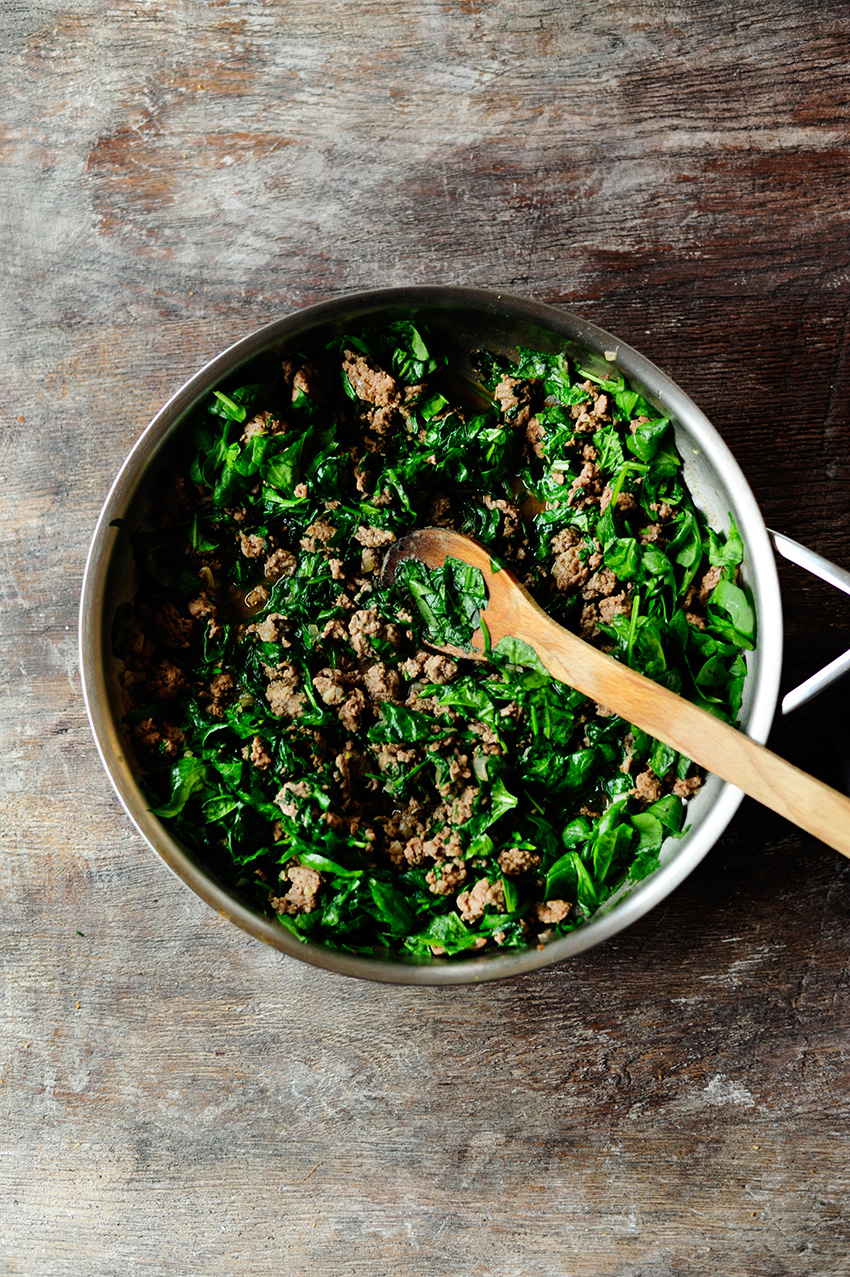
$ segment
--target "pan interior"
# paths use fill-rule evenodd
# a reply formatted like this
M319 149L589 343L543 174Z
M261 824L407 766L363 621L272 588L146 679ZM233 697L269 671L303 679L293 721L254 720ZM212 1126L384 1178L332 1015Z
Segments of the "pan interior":
M462 381L474 375L470 357L482 347L511 356L519 346L566 353L597 375L611 375L618 367L662 414L672 417L688 488L712 528L726 530L733 515L747 547L741 574L754 598L760 635L756 652L750 653L740 724L755 740L766 740L778 695L782 626L776 570L764 525L753 497L735 461L707 419L673 382L629 346L576 316L532 302L458 289L391 290L322 304L268 326L228 350L192 378L157 415L126 462L108 498L95 533L86 572L81 613L82 666L89 715L104 765L129 815L148 842L198 895L253 935L303 960L347 974L404 983L446 984L510 976L578 953L630 924L671 891L689 873L725 829L740 800L741 792L712 776L688 807L688 833L663 847L660 867L653 875L608 900L596 916L578 930L548 945L545 949L429 963L355 956L299 940L243 903L148 811L136 762L121 729L120 665L111 654L111 625L116 607L135 593L135 574L127 530L143 522L182 426L196 404L217 385L250 365L326 342L364 321L383 322L401 317L419 317L455 356L452 374ZM125 528L110 526L115 519L125 521Z

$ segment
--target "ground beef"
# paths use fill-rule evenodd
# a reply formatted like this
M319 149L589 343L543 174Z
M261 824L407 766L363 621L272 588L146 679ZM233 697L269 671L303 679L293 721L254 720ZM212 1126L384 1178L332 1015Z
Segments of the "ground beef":
M260 412L253 417L245 424L240 441L245 444L255 437L285 433L287 427L283 422L268 412Z
M495 912L505 912L505 902L504 889L500 880L492 884L487 877L478 880L472 888L459 894L457 898L457 908L463 920L468 923L474 922L483 916L487 907L492 907Z
M334 619L326 623L321 632L320 637L324 641L328 639L332 639L338 641L345 641L349 635L345 623L338 619Z
M429 653L423 650L419 650L414 657L410 657L401 662L399 667L408 678L412 680L419 678L422 675Z
M324 703L331 706L335 706L342 703L346 695L347 680L339 669L324 668L312 680L312 684L316 689Z
M366 403L377 406L393 406L399 403L402 398L398 384L394 378L379 367L370 357L345 349L342 364L343 371L358 398Z
M721 580L722 574L722 567L711 567L703 576L699 585L698 596L701 603L706 604L714 590Z
M421 673L425 682L443 685L450 682L457 676L458 666L456 662L444 654L427 654Z
M209 700L208 711L215 716L221 717L226 704L231 700L236 687L236 681L232 674L225 672L220 672L211 679L207 693L201 693Z
M252 589L245 597L246 606L251 609L257 609L261 607L268 601L269 595L269 591L265 585L259 584Z
M275 797L274 801L285 815L293 819L297 813L297 805L292 799L299 798L303 799L311 797L311 791L309 784L304 781L286 781Z
M301 394L323 401L324 399L322 380L317 371L312 365L304 363L295 373L292 379L292 397L293 401Z
M364 546L374 548L388 545L396 541L396 535L388 529L368 526L361 526L355 534L355 539Z
M478 786L470 785L458 796L452 805L451 812L451 818L455 824L461 824L470 819L473 813L475 800L479 791Z
M486 754L498 754L502 752L501 744L498 733L489 723L485 723L479 720L472 720L469 724L470 731L480 739L481 753Z
M613 596L601 599L598 604L598 613L602 622L608 624L618 615L630 616L632 603L624 591Z
M265 664L263 668L269 681L278 681L288 683L297 686L300 682L300 675L293 662L288 660L283 660L274 665Z
M609 569L605 568L594 573L589 579L581 592L583 598L587 600L610 596L617 588L619 583L615 574Z
M184 520L190 512L189 491L186 479L181 475L176 475L169 483L160 511L160 526L164 528L169 527Z
M601 632L598 625L599 617L598 609L594 603L588 603L582 609L580 617L580 625L579 630L581 637L587 641L593 641Z
M661 537L662 533L661 525L657 523L651 523L641 530L638 536L639 543L644 546L657 543Z
M340 776L340 784L344 799L343 809L347 810L352 807L360 807L362 800L379 789L379 782L373 777L374 763L355 746L354 741L350 743L335 759L336 768Z
M551 538L551 547L552 553L557 556L583 543L583 537L577 530L570 526L567 526Z
M178 753L185 740L183 731L178 727L165 723L157 724L149 718L137 724L133 730L133 737L137 744L151 755L160 754L171 758Z
M635 737L630 730L624 740L624 757L619 767L620 772L626 776L630 773L634 755Z
M439 861L454 858L460 854L463 849L460 837L457 831L447 824L443 824L441 828L428 837L423 843L423 853L425 857ZM440 808L435 815L435 819L441 819L447 814L445 808Z
M493 498L485 493L480 499L485 508L491 511L497 511L502 515L500 534L507 539L514 537L520 527L520 517L519 508L515 502L511 502L501 498Z
M297 559L291 551L282 548L275 550L267 557L264 568L265 576L273 582L283 576L292 576L297 568Z
M673 783L672 792L679 797L686 800L690 798L702 788L704 781L703 777L699 775L694 775L684 778L679 778Z
M275 912L291 915L311 912L316 908L323 880L320 873L306 866L292 863L281 875L281 880L292 884L283 897L270 896L270 903Z
M494 388L493 395L507 419L519 427L525 427L531 415L531 398L530 389L527 383L515 378L506 377Z
M635 509L637 505L636 499L633 493L627 491L621 490L617 496L615 504L616 509L624 511ZM607 509L611 502L612 495L612 490L609 485L606 485L600 497L600 511L603 512Z
M265 643L281 643L290 624L289 618L280 613L273 613L251 628L259 640Z
M545 454L544 444L545 434L545 426L535 417L531 417L526 426L526 455L531 454L542 459Z
M445 494L437 494L432 499L427 515L427 525L436 526L449 526L452 521L451 499Z
M583 561L577 548L571 547L557 555L553 562L550 570L552 578L556 587L559 591L566 591L583 585L587 582L590 570L587 564Z
M339 721L346 730L352 733L358 732L361 728L368 710L368 702L362 689L356 688L341 706L338 712Z
M638 798L648 804L655 802L662 796L663 790L662 782L651 769L647 769L637 775L633 792Z
M255 534L239 534L240 551L244 557L251 559L260 557L264 554L265 543L263 538Z
M417 761L419 757L419 750L414 747L410 747L397 743L382 743L378 746L377 755L378 766L382 772L400 766L407 766Z
M469 765L469 757L465 754L456 754L450 759L449 772L449 779L452 784L460 780L470 779L472 775Z
M423 806L417 798L413 797L407 800L403 806L395 811L391 816L385 818L384 825L385 838L390 839L399 838L405 840L414 835L423 835L425 831L425 826L422 822Z
M180 669L167 659L162 659L156 667L147 682L147 689L151 697L157 701L165 701L188 693L189 687L187 680Z
M593 498L598 494L600 486L599 467L593 462L586 462L578 476L572 481L569 491L568 500L578 493L583 493L586 498Z
M306 528L304 536L300 540L300 547L307 552L314 553L325 548L327 544L334 536L337 530L334 526L325 520L318 520Z
M404 686L401 677L394 668L385 664L379 663L368 668L363 675L364 686L369 696L376 702L391 701L403 701L405 696Z
M498 863L504 874L508 876L517 876L537 869L541 863L541 855L524 848L512 847L501 852L498 857Z
M299 356L291 355L286 355L281 360L280 366L282 376L287 386L291 388L295 374L303 361Z
M624 590L615 595L599 599L598 601L589 603L582 609L580 627L582 637L591 640L601 633L600 624L610 624L617 615L631 615L631 602Z
M555 899L536 904L535 913L538 921L545 925L553 925L561 922L566 919L572 906L569 902L562 899Z
M396 647L400 638L400 630L396 625L384 623L381 619L377 608L357 610L348 622L348 630L351 643L359 657L375 656L376 648L370 641L373 637Z
M426 857L424 850L424 843L421 835L415 835L407 840L403 848L403 856L408 865L415 868L422 864Z
M247 421L244 427L241 437L241 443L248 443L252 438L264 435L266 432L266 414L262 413L256 415Z
M425 878L431 892L440 895L447 895L453 893L466 881L467 873L465 862L458 857L450 861L439 862L434 868L426 873Z
M404 413L394 406L379 406L369 409L365 415L365 420L374 432L379 436L386 434L396 426L400 419L404 420ZM378 451L382 448L381 438L375 439L367 435L365 440L367 448ZM372 504L379 504L373 496Z
M610 421L610 417L607 411L608 404L607 397L599 392L592 382L587 380L579 387L588 394L588 401L573 406L571 413L575 422L575 428L578 432L587 431L596 431L602 425Z
M302 712L307 702L306 695L288 682L282 681L273 681L268 685L265 695L271 710L274 715L281 718L295 718Z
M168 602L163 605L157 613L154 624L157 635L165 646L177 649L185 649L189 647L197 627L194 618L190 616L183 616L172 602Z
M259 770L264 771L268 770L273 764L273 760L268 748L267 743L259 736L254 736L250 748L247 747L243 752L253 766Z
M190 615L196 619L207 619L215 615L217 609L215 604L205 592L188 602L187 609Z

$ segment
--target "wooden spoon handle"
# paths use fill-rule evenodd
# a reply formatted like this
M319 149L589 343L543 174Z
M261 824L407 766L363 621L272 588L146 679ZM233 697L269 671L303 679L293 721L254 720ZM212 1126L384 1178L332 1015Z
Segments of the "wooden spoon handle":
M850 857L850 799L774 754L733 727L591 646L557 624L520 588L514 593L517 603L510 618L501 614L492 618L498 623L499 634L492 634L493 642L508 633L529 643L552 674L717 775L846 856Z

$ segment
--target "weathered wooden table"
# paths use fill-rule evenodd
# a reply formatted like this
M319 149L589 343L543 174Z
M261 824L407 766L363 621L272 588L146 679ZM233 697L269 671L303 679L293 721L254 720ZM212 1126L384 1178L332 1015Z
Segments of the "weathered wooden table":
M118 465L154 410L208 355L283 311L355 288L412 281L501 287L571 307L640 347L694 395L735 451L770 524L850 566L850 371L847 318L850 289L850 13L838 0L559 2L555 0L302 0L18 0L3 6L0 510L3 982L0 1271L7 1275L218 1274L477 1274L500 1277L846 1274L849 1264L850 869L846 862L748 802L706 862L667 903L618 939L574 961L512 983L438 991L372 986L327 975L266 950L198 903L140 842L113 797L89 736L80 695L74 625L82 568L96 514ZM850 642L849 600L784 569L788 686ZM773 746L828 781L849 787L847 686L775 727Z

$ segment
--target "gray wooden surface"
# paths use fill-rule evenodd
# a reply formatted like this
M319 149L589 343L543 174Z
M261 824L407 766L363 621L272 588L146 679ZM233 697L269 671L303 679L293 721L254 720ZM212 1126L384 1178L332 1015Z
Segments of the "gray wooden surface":
M485 1277L675 1277L681 1274L838 1277L850 1268L848 1129L850 866L748 802L705 864L660 908L617 940L565 965L504 985L436 991L373 986L332 977L266 950L200 905L139 840L111 793L86 727L77 669L75 615L87 543L110 480L149 417L186 376L221 347L285 310L360 287L416 281L492 285L572 307L635 344L677 378L713 418L745 469L769 522L850 567L848 296L850 292L850 13L838 0L556 2L552 0L301 0L7 0L2 7L0 402L0 806L3 990L0 1077L0 1272L13 1276L110 1277L114 1274L473 1275ZM784 570L789 685L850 642L849 601ZM846 686L775 729L773 746L831 782L848 786Z

